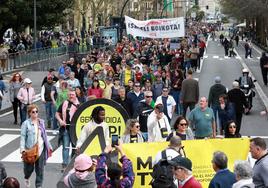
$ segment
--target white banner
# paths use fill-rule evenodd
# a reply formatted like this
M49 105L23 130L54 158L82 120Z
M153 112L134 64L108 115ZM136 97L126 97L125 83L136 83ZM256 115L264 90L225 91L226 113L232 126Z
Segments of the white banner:
M127 34L131 34L133 37L137 37L137 36L141 37L150 38L168 38L183 37L185 36L185 32L184 19L183 17L164 19L155 19L143 21L136 20L127 16L125 16L125 18Z

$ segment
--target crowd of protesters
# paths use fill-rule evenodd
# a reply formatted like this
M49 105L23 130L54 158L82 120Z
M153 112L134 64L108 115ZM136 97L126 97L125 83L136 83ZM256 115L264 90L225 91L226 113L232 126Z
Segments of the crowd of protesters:
M235 110L247 108L242 104L231 104L231 94L220 87L216 87L211 91L208 98L199 96L199 82L193 78L194 72L200 68L200 61L203 57L206 46L206 40L209 32L215 27L198 23L192 23L191 27L187 28L186 37L181 39L179 47L174 49L170 48L172 41L167 39L160 40L146 39L131 39L124 37L122 41L117 43L114 49L95 49L81 60L72 58L63 62L57 70L51 68L42 83L41 97L46 113L45 121L48 129L52 127L54 135L59 134L59 143L63 143L62 154L62 173L70 162L69 149L70 143L76 150L78 155L81 147L87 136L91 134L96 127L103 127L107 147L100 156L97 164L90 158L81 154L76 159L74 168L64 180L65 184L70 187L76 187L77 183L82 183L85 187L90 185L104 187L111 185L115 187L132 187L134 180L134 175L131 162L125 155L120 144L114 148L121 154L122 169L117 165L113 164L110 170L105 168L108 154L112 151L109 138L108 127L104 121L105 115L105 109L97 106L92 112L90 122L83 127L81 135L77 143L71 143L70 134L70 122L76 110L86 101L98 98L112 99L122 105L128 113L131 119L127 122L127 127L122 139L122 143L153 142L172 141L177 137L182 140L215 138L217 133L223 135L228 138L241 137L239 132L240 126L235 116ZM26 118L27 114L35 116L38 112L37 108L35 112L27 111L27 107L32 106L35 96L35 92L32 86L32 81L28 78L23 79L19 73L15 73L10 82L10 99L13 105L14 124L18 124L17 112L18 106L21 119L20 124L25 127L27 123L32 121ZM177 178L181 187L187 187L187 181L191 179L198 188L200 184L191 178L192 164L190 160L186 159L176 159L172 164L175 168L174 174ZM215 153L213 157L213 167L217 174L227 170L227 156L222 153ZM214 187L218 180L223 182L221 187L230 188L235 181L235 176L231 175L233 179L227 182L223 179L214 177L210 187ZM257 148L266 149L262 142L253 141L252 152ZM42 172L37 173L38 186L42 185ZM28 173L25 182L28 187L31 173ZM220 77L215 78L215 84L220 84ZM175 124L171 126L171 120L174 116L176 119ZM96 180L92 173L96 164ZM262 175L258 174L257 181L261 181ZM233 83L234 89L237 87L237 83ZM267 187L267 180L262 180ZM221 121L215 121L218 116ZM31 168L25 164L25 169ZM124 178L120 180L122 172ZM71 157L75 155L74 149ZM255 159L260 159L259 154ZM43 159L47 159L48 154Z

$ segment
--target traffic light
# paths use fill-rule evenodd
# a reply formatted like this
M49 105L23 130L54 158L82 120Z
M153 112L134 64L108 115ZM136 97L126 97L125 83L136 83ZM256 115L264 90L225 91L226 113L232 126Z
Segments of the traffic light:
M210 9L209 8L208 4L206 7L206 10Z

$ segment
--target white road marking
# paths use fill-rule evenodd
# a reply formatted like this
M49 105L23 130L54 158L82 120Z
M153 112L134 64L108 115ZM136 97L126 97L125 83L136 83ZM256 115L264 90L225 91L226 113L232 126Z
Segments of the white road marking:
M224 58L220 58L218 59L222 61L223 59Z
M215 59L219 58L219 56L214 55L213 58Z
M261 57L257 57L257 58L259 61Z
M3 134L0 138L0 148L1 148L11 142L19 137L20 137L20 135L10 134Z
M7 162L20 162L22 161L20 152L20 148L17 149L0 161ZM55 136L48 136L48 139L49 141L53 139ZM61 163L60 161L59 163Z

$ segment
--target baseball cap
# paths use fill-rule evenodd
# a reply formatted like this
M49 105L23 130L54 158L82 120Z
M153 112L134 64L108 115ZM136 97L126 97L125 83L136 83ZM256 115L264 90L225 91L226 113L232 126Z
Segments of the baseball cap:
M75 158L74 166L75 170L82 171L84 171L88 169L92 166L93 163L91 157L88 156L84 154L80 154L79 156Z
M24 83L29 84L33 82L29 79L29 78L25 78L24 81Z
M169 162L172 166L181 167L186 169L190 171L192 171L192 163L190 159L184 157L178 156L174 158L170 161Z

